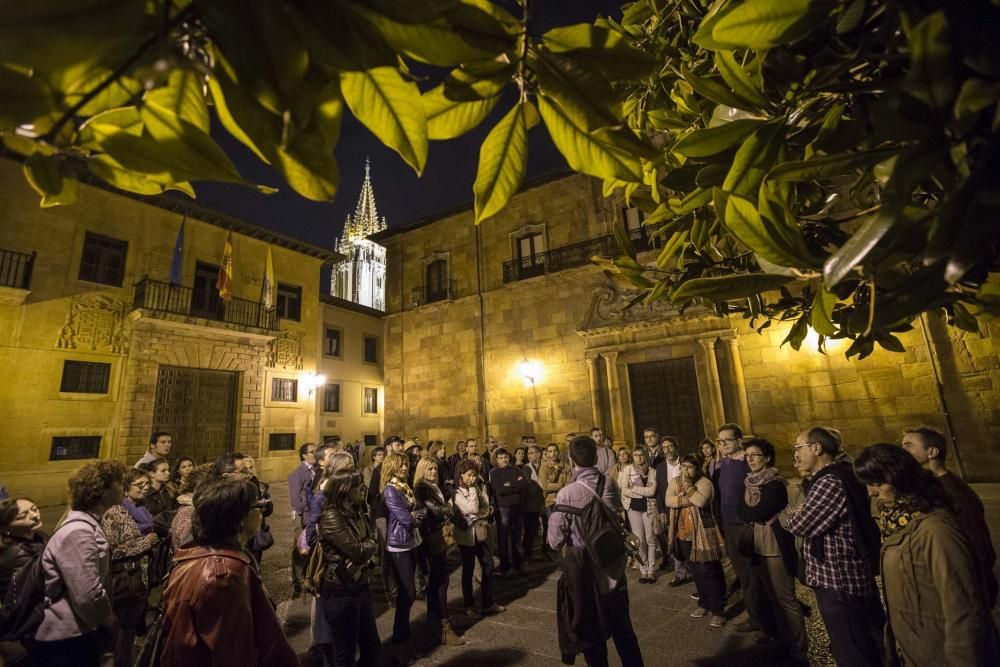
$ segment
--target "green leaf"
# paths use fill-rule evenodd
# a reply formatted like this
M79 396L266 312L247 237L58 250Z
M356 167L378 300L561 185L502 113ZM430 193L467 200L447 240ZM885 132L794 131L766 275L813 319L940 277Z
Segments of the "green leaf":
M638 80L654 72L658 66L658 62L650 54L630 46L621 34L608 28L589 24L578 24L555 28L542 35L543 43L554 53L566 54L578 60L583 64L596 69L610 79L615 80L623 79Z
M864 15L864 11L868 0L851 0L850 4L845 7L836 25L836 32L839 34L845 34L852 31L857 27Z
M134 105L115 109L110 109L89 118L81 127L79 131L79 145L83 148L101 150L101 141L111 135L121 132L125 132L141 137L144 126L138 110Z
M119 189L141 195L154 195L162 193L166 189L173 189L184 192L194 199L195 194L189 183L184 182L178 183L162 182L149 175L136 172L125 168L107 154L92 155L86 162L91 172L109 184Z
M0 63L0 101L0 131L11 130L21 124L30 122L54 109L54 103L48 85L37 76L30 76Z
M557 148L574 170L600 178L614 178L628 182L642 182L643 174L640 163L636 157L604 143L576 126L558 103L552 101L545 95L540 95L538 99L541 116Z
M397 68L380 67L366 71L340 71L341 90L348 106L354 115L386 145L395 150L420 175L426 163L428 148L426 120L417 86L413 83L405 81Z
M730 90L728 86L713 78L703 78L696 75L685 67L681 66L681 73L684 80L699 94L719 104L749 111L756 111L756 105L740 97Z
M115 80L80 108L78 115L82 117L89 117L106 110L130 104L143 93L143 85L139 80L125 76L118 76ZM113 71L110 67L96 66L78 76L74 76L62 87L63 103L66 107L71 107L113 75Z
M953 116L959 119L969 115L973 115L995 104L1000 98L1000 82L988 82L982 79L973 77L964 81L955 101L953 109Z
M750 134L764 122L761 120L741 119L710 128L696 130L682 137L672 148L673 152L684 156L697 158L711 156L727 150Z
M746 298L776 289L792 281L792 277L759 273L737 274L687 280L681 283L672 293L670 298L673 303L680 303L695 298L704 298L716 301L726 301Z
M260 104L273 113L280 115L292 107L292 96L304 77L309 66L309 54L305 46L305 41L291 15L295 11L289 3L269 2L241 2L237 4L221 2L199 2L199 15L205 23L214 44L230 63L237 74L236 80L254 96Z
M499 95L472 101L463 101L448 99L444 83L421 96L427 118L427 131L429 140L445 140L458 137L478 126L489 114L500 99Z
M736 152L731 167L723 184L723 190L745 197L756 194L761 182L777 160L783 144L783 119L780 118L766 123L754 131L751 135Z
M511 109L491 131L480 148L479 163L474 187L475 199L475 218L477 224L498 212L520 188L524 177L527 161L527 130L538 122L537 113L530 102L521 102Z
M782 342L779 347L783 347L787 342L794 350L799 350L808 333L808 320L804 315L799 317L790 329L786 337Z
M139 112L146 130L157 144L164 147L168 146L174 160L185 163L191 170L188 177L176 180L208 180L241 183L242 179L230 159L205 130L184 119L156 106L145 105ZM113 150L107 150L114 155Z
M810 323L812 327L818 333L825 336L831 336L837 333L837 328L833 321L833 310L838 301L836 294L830 292L820 285L814 299L810 316Z
M933 108L940 109L950 106L954 96L954 84L951 55L950 33L947 19L942 9L927 16L919 23L906 31L907 39L910 49L910 67L903 84L904 90ZM903 21L904 30L909 27L909 21Z
M626 254L615 263L620 267L627 261L628 265L635 271L639 273L643 272L643 267L637 263L636 258L637 254L630 237L623 224L620 218L616 217L612 222L612 228L614 237L620 250Z
M726 228L745 245L768 261L783 267L800 267L816 265L816 261L809 252L801 233L797 227L793 228L789 225L778 224L760 216L755 206L744 198L731 194L726 203L725 216L721 219Z
M716 51L715 56L715 64L723 79L738 97L748 102L755 107L762 108L768 107L770 103L737 60L731 51Z
M875 333L875 339L878 344L885 349L894 352L901 353L905 352L905 348L900 340L890 333Z
M310 127L295 134L286 146L278 146L274 163L290 186L297 192L307 198L316 201L325 201L333 199L336 194L339 183L339 169L333 154L333 149L314 122Z
M48 156L36 153L27 158L23 165L23 171L28 182L31 186L42 198L40 206L45 208L76 203L79 193L79 184L76 178L65 172L63 160L57 156Z
M592 132L600 128L623 125L622 108L608 81L595 72L586 70L567 58L553 54L544 54L535 61L540 92L555 100L576 126L588 132Z
M815 157L807 160L785 162L777 165L768 172L767 177L768 181L787 182L795 182L806 181L845 175L857 169L864 169L897 155L901 152L901 148L891 148L878 150L860 151Z
M376 27L388 43L401 54L423 63L441 66L452 65L470 61L488 59L498 55L494 51L481 48L467 41L444 19L433 20L428 22L414 23L399 22L359 5L356 9Z
M366 6L396 21L406 23L425 23L441 18L454 11L460 5L459 0L364 0Z
M798 41L826 19L827 12L834 4L825 0L782 0L778 3L771 0L747 0L719 18L712 28L711 36L715 42L727 45L731 48L741 47L762 50Z
M205 76L189 68L176 68L170 71L166 85L150 91L143 97L143 105L154 108L162 114L173 115L186 121L206 133L210 130L208 109L202 92Z
M271 160L264 152L272 153L280 135L279 118L259 104L255 98L234 81L225 65L225 61L221 58L208 82L209 88L218 118L227 132L247 147L265 163L270 164Z

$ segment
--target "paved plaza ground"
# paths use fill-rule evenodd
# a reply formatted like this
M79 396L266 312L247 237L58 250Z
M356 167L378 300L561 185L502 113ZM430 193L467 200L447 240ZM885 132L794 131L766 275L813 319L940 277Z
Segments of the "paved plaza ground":
M426 603L418 600L411 613L413 631L423 655L418 665L504 667L516 665L554 667L561 664L556 633L555 591L559 573L554 564L533 563L528 566L526 577L495 580L496 599L507 608L499 615L474 621L464 617L458 570L453 570L449 592L453 624L466 641L465 647L435 646L421 637L426 616ZM750 636L736 632L732 618L721 631L710 627L707 619L693 619L688 616L697 604L689 597L694 590L693 584L671 589L666 585L669 574L654 585L639 585L636 571L631 570L629 584L631 615L647 667L765 665L778 667L783 664L780 650L756 644ZM291 643L300 654L305 667L315 664L307 653L311 642L309 598L292 599L289 554L296 525L288 517L287 485L279 481L271 484L276 511L270 522L277 544L264 555L262 571L268 590L278 604L278 612ZM994 542L1000 547L1000 484L973 485L985 504ZM822 622L816 612L809 621L810 658L813 665L832 665ZM379 633L386 645L391 634L392 612L386 609L376 576L372 577ZM63 508L51 507L43 512L47 528L54 526ZM811 590L799 586L799 598L815 608ZM727 611L731 617L741 611L738 593ZM608 645L612 665L619 665L613 646ZM576 664L585 665L581 656Z

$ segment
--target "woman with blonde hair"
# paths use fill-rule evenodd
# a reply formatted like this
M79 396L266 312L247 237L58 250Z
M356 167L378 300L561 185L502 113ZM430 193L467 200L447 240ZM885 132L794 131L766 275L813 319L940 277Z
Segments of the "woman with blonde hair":
M417 548L422 542L418 528L427 513L426 509L418 509L414 492L408 483L409 463L406 454L393 452L383 461L380 479L380 493L385 507L387 522L387 550L394 575L397 589L397 597L392 636L392 647L394 658L401 664L411 664L416 654L412 644L409 617L410 610L416 597L415 576Z
M453 631L447 605L449 578L447 563L447 544L444 533L444 529L452 515L452 506L446 499L440 487L440 476L437 458L432 455L423 458L418 462L414 476L414 493L418 507L425 509L426 514L419 527L423 542L419 548L422 557L427 563L429 574L426 597L429 624L435 629L435 642L456 646L466 643Z

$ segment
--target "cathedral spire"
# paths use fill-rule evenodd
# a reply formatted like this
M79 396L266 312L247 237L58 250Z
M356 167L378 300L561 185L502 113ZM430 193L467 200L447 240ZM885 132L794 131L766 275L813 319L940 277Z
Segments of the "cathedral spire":
M347 215L342 235L335 243L335 250L346 258L337 265L331 276L331 294L384 311L385 248L367 238L371 235L385 230L387 226L386 217L379 217L372 184L370 159L366 158L365 167L365 176L354 213Z
M385 217L379 218L371 178L371 168L370 159L366 157L365 170L365 176L353 216L348 216L345 226L342 242L350 240L357 241L384 230L386 226Z

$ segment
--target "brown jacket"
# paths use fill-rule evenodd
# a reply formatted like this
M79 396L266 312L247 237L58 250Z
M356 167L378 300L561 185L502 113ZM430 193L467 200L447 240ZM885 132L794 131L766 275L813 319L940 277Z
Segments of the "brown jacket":
M548 508L555 505L558 492L569 482L570 473L568 465L564 464L554 465L548 461L543 461L540 466L539 473L539 482L545 492L544 506Z
M298 667L301 663L285 638L271 602L256 571L251 566L250 558L243 550L196 547L178 550L175 555L176 564L163 595L163 648L160 667L252 667L257 665L271 667Z
M952 514L944 510L937 510L911 520L909 524L884 539L881 556L881 568L888 615L886 648L890 655L890 665L897 650L905 665L939 667L1000 665L996 634L986 599L983 575L965 537L961 533Z

